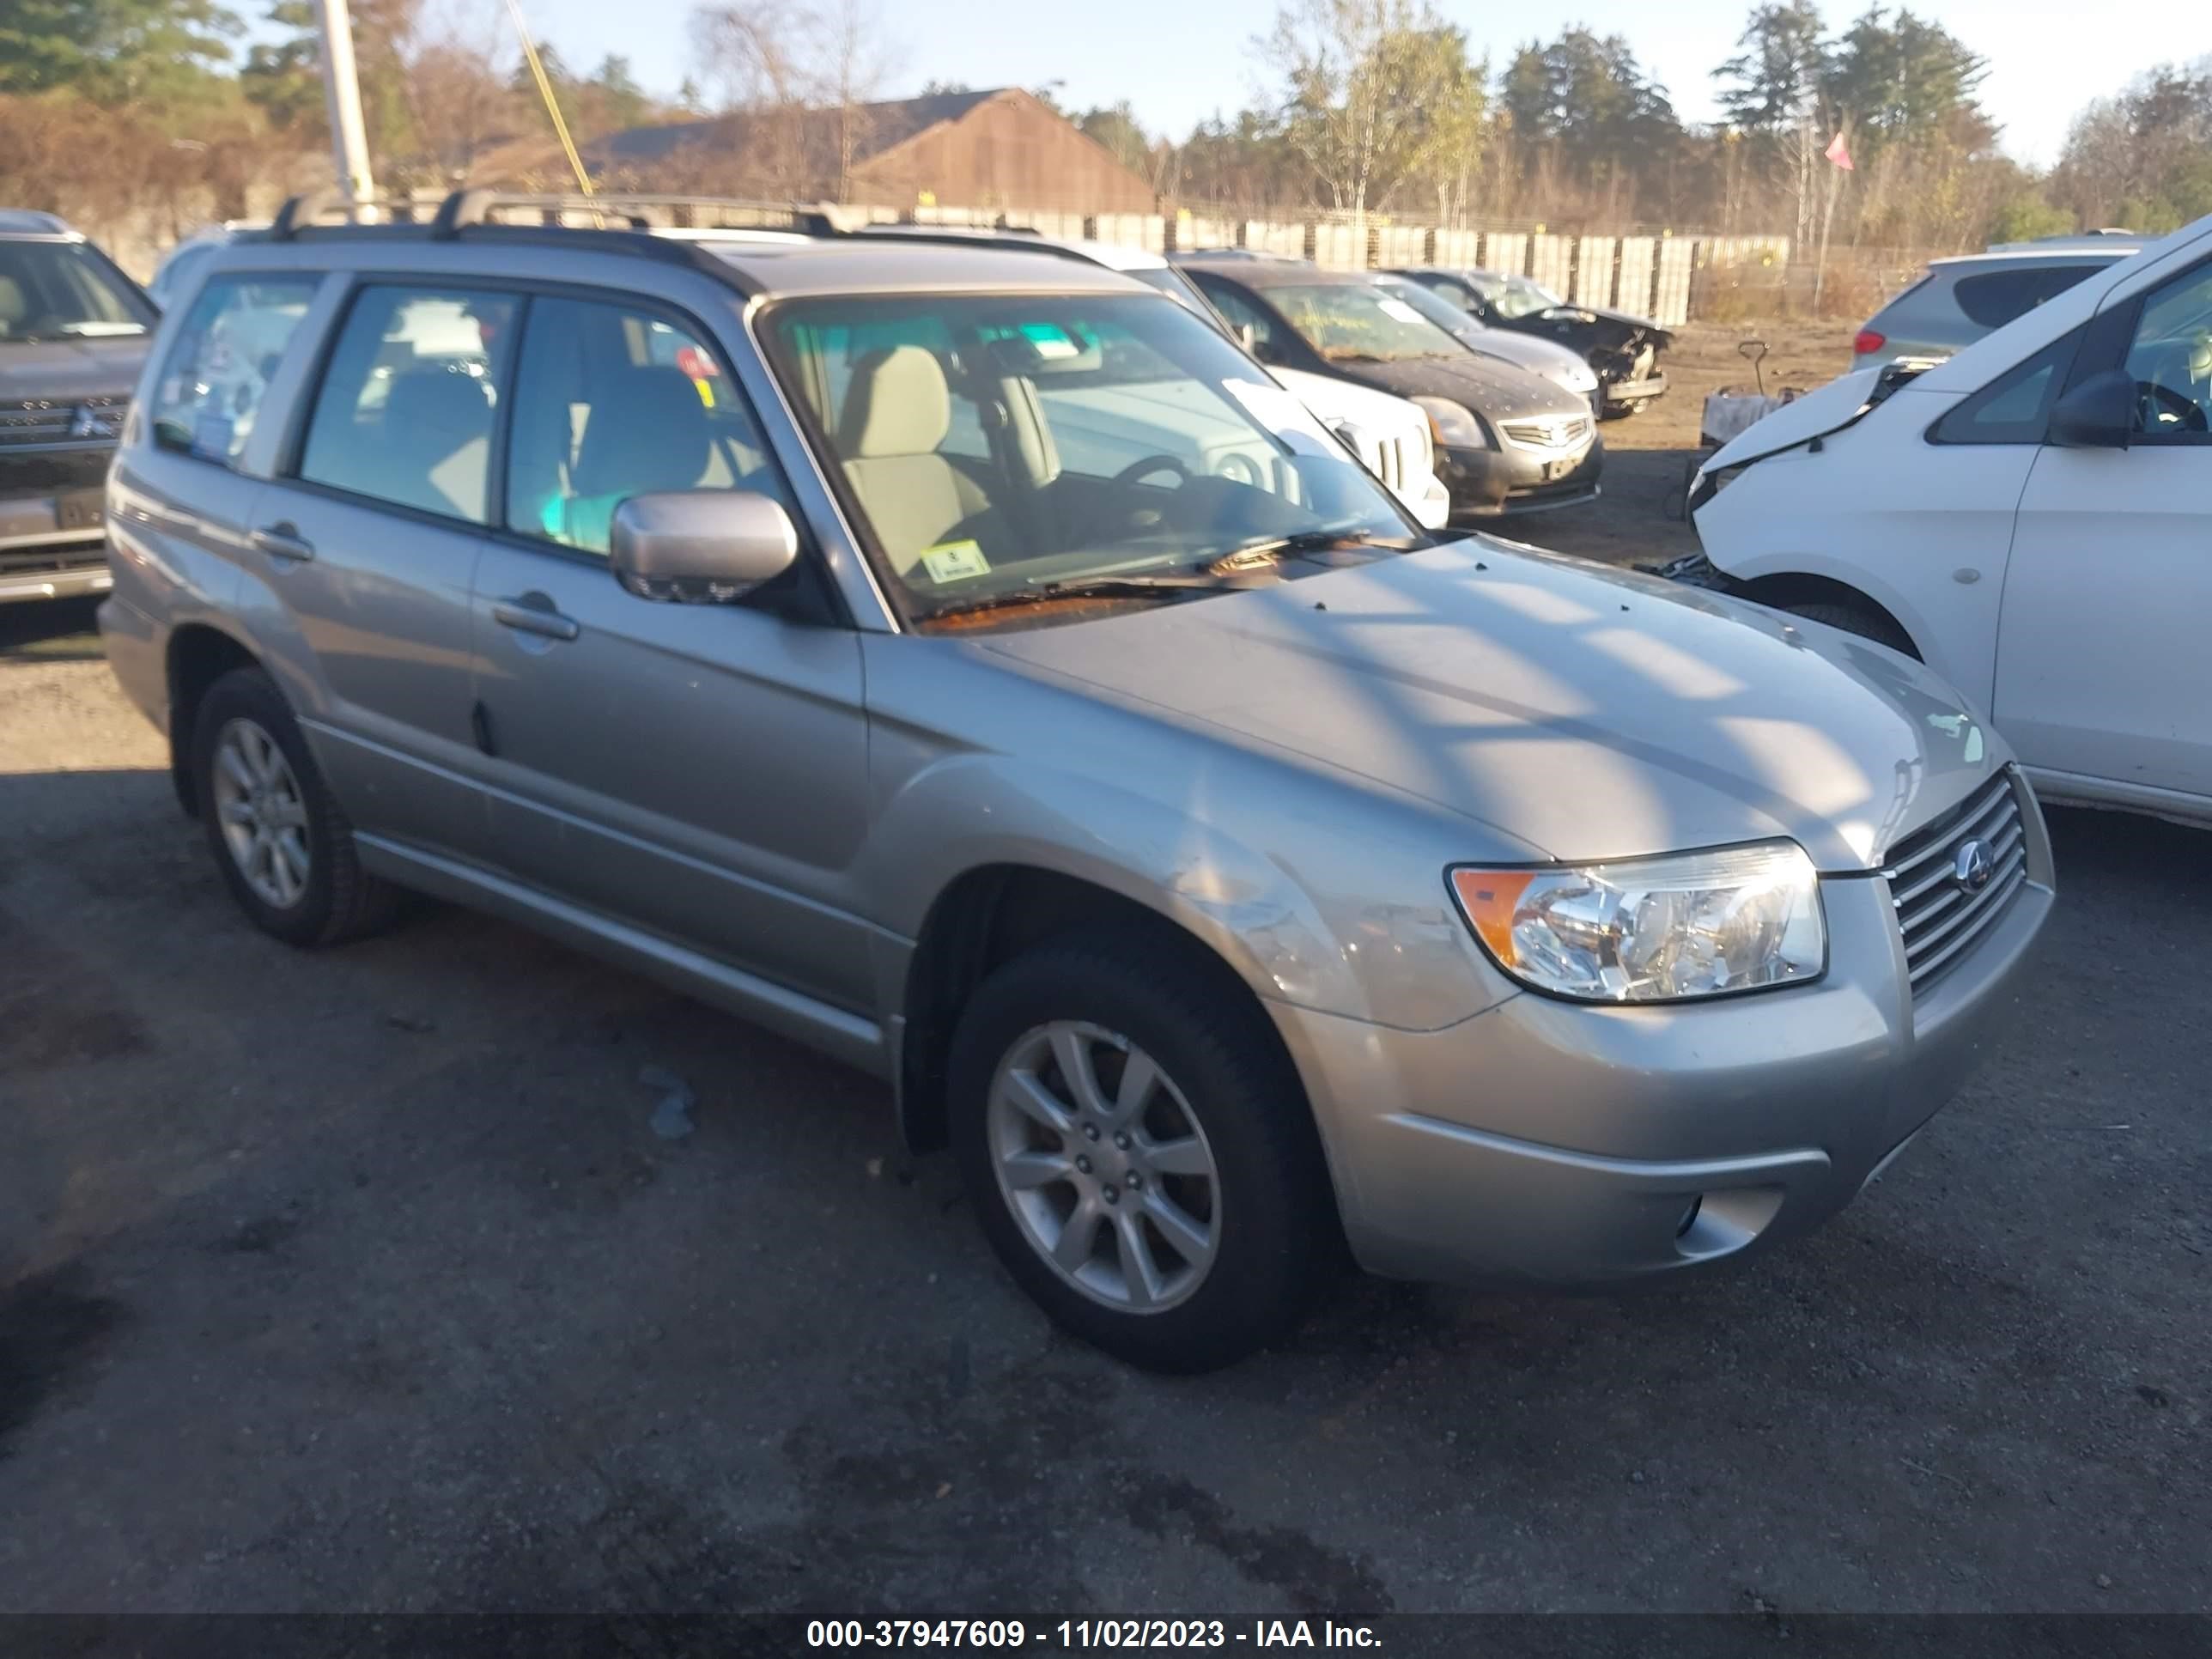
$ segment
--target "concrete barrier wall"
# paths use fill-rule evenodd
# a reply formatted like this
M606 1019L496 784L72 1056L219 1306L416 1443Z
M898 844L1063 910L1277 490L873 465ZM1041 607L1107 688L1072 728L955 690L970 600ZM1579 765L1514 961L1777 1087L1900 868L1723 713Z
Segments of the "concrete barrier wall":
M1655 299L1650 314L1659 322L1671 327L1689 319L1691 283L1696 246L1686 239L1662 239L1656 264Z
M1578 239L1570 298L1577 303L1600 307L1611 307L1614 276L1613 264L1618 239L1601 236L1584 236Z
M1091 240L1158 252L1185 252L1210 247L1237 247L1349 269L1433 264L1528 275L1577 302L1647 314L1670 326L1690 319L1699 294L1712 288L1697 272L1788 268L1792 240L1780 236L1607 235L1479 230L1374 221L1358 229L1345 221L1243 221L1188 210L1170 220L1156 214L1094 215L935 206L914 209L908 216L919 224L1026 226L1048 236Z

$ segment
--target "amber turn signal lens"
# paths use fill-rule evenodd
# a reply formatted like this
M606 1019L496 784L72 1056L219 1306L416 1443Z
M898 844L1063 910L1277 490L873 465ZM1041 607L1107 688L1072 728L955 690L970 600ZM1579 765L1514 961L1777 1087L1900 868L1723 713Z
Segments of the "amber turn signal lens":
M1486 871L1464 868L1453 871L1450 879L1462 908L1480 940L1503 967L1512 968L1516 961L1512 935L1514 913L1524 891L1541 871Z

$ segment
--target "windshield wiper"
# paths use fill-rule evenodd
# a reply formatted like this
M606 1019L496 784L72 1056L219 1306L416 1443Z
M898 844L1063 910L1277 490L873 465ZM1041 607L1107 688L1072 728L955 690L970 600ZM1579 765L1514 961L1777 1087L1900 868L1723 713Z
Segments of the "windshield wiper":
M1316 529L1258 541L1238 547L1204 568L1211 574L1220 576L1275 566L1283 556L1362 547L1382 547L1402 552L1411 548L1394 548L1389 541L1360 529Z
M1227 592L1255 586L1248 571L1215 571L1159 576L1108 575L1069 578L1038 583L1024 588L948 601L918 613L917 620L927 621L951 615L1022 606L1073 598L1170 599L1202 592Z

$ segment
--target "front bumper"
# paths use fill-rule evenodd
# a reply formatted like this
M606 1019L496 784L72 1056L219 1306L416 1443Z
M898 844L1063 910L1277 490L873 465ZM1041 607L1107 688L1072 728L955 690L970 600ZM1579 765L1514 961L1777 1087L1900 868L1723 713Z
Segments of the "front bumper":
M1603 443L1594 437L1584 450L1562 455L1509 445L1500 449L1439 448L1435 471L1450 496L1450 521L1455 524L1576 505L1597 499L1603 464Z
M99 505L99 493L112 451L112 443L0 450L0 604L41 601L106 592L112 586Z
M1656 371L1641 379L1604 382L1601 388L1605 411L1615 413L1636 408L1663 394L1668 388L1665 374Z
M2031 881L1968 958L1912 999L1886 882L1874 877L1824 881L1831 966L1819 983L1705 1003L1639 1008L1589 1006L1523 992L1454 1027L1420 1034L1270 1005L1308 1088L1328 1151L1346 1235L1361 1265L1381 1274L1443 1282L1592 1287L1649 1279L1721 1261L1811 1229L1843 1207L1956 1091L1985 1051L2052 901L2049 849L2039 815L2027 817Z
M0 532L0 604L43 601L106 592L113 586L103 539L50 534L45 538L10 538ZM15 503L0 504L2 513Z

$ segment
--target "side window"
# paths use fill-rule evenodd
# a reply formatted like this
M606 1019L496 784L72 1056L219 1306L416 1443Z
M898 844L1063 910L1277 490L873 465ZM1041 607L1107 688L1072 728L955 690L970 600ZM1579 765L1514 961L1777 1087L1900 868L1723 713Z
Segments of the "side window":
M1954 298L1961 312L1978 326L1994 331L2081 282L2102 266L2094 263L2040 263L2023 267L1962 277L1954 285Z
M2136 388L2136 430L2144 441L2202 445L2212 441L2212 264L2182 274L2147 297L2128 349L2125 367Z
M316 289L317 277L217 276L201 290L173 338L149 411L150 433L156 446L228 467L235 463L252 432L265 389Z
M1277 343L1273 323L1234 286L1201 277L1198 278L1205 293L1241 337L1249 328L1253 356L1262 363L1279 363L1285 360Z
M596 555L608 552L614 509L634 495L697 489L743 489L772 495L799 519L750 406L710 345L658 314L611 302L544 297L532 301L516 368L506 501L507 528Z
M315 400L299 470L301 478L476 525L488 522L491 445L497 407L504 396L519 301L510 295L443 289L371 285L360 291L343 326Z
M2077 328L1998 377L1946 414L1929 434L1931 441L1948 444L2040 444L2044 440L2050 409L2062 386L2083 335Z

